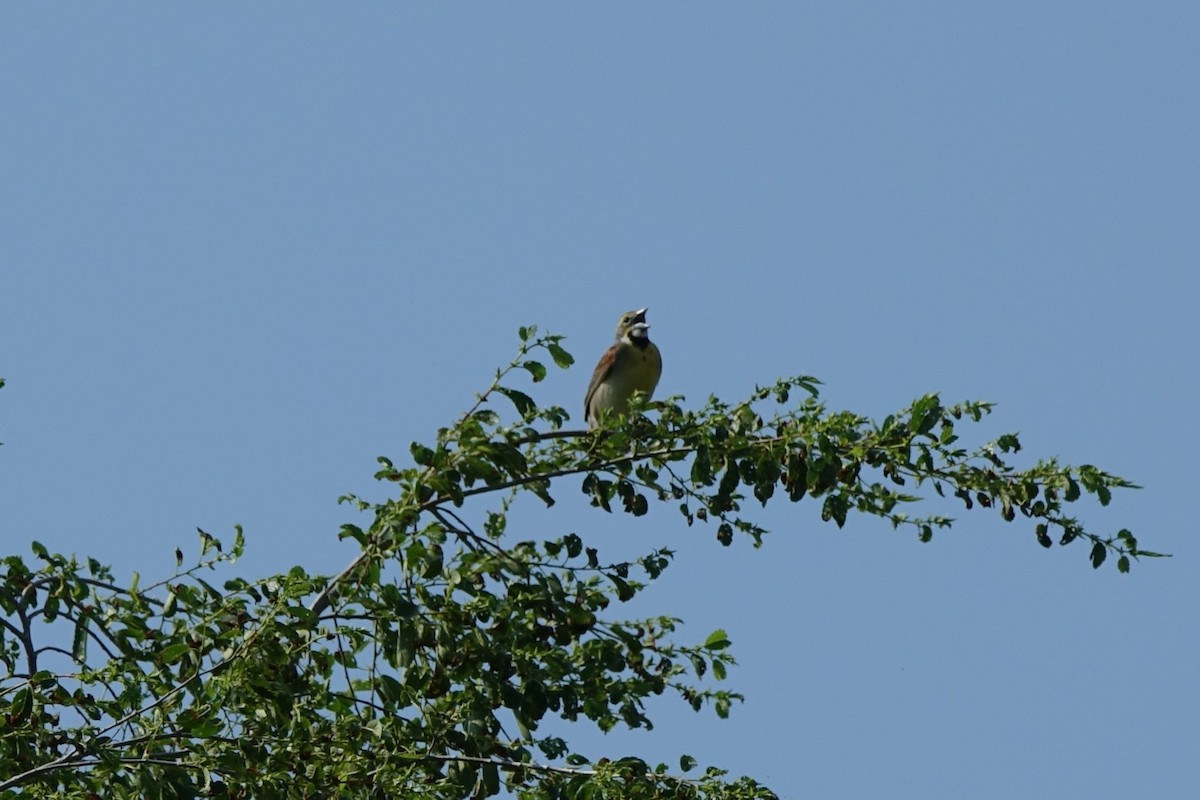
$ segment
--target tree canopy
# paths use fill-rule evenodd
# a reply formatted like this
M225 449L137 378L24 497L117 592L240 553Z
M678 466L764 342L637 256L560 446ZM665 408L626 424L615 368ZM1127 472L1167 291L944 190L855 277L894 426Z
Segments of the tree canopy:
M946 404L934 393L879 421L823 405L816 378L800 376L777 381L735 404L712 398L692 409L679 398L636 403L629 417L608 420L602 431L570 430L565 409L539 405L524 382L546 380L548 362L567 369L573 362L560 337L521 328L519 352L459 418L400 460L382 457L376 477L391 487L390 499L376 504L352 495L341 500L370 515L370 526L343 525L340 535L361 549L338 575L314 575L296 567L256 581L231 574L245 543L240 527L228 546L203 530L195 559L177 549L175 573L150 582L123 578L94 559L60 555L35 540L31 558L7 555L0 585L0 714L0 792L32 797L186 798L489 797L505 792L524 798L771 798L769 788L680 754L676 764L650 764L636 756L593 758L545 729L550 718L598 726L652 727L648 699L672 694L693 708L726 716L741 696L721 686L734 659L721 629L688 640L674 617L624 618L620 607L670 568L674 552L660 547L631 560L608 561L600 544L576 533L540 538L509 525L512 505L528 494L549 506L564 489L581 490L597 510L641 516L656 502L676 508L683 525L709 529L726 546L742 535L758 547L768 540L753 512L772 501L818 503L822 520L842 527L854 512L884 519L926 541L956 521L917 508L932 492L971 511L996 513L1044 547L1074 546L1098 568L1107 562L1123 573L1148 552L1127 529L1108 533L1087 529L1068 509L1088 496L1105 505L1131 482L1091 465L1073 467L1050 458L1020 469L1009 462L1022 447L1016 434L967 448L959 437L993 409L986 401Z

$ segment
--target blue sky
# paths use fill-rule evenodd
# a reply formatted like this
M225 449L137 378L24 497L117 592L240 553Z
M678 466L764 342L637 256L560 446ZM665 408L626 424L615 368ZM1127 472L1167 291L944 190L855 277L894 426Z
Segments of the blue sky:
M569 504L526 517L529 536L576 531L626 551L671 546L678 560L635 610L681 615L686 639L726 628L740 662L729 683L748 697L726 722L664 701L652 733L571 732L585 751L673 760L682 752L762 780L786 797L1193 797L1200 780L1200 583L1193 525L1200 178L1200 6L1183 2L879 3L4 5L0 10L0 232L6 253L0 280L0 507L6 552L27 552L30 539L154 576L171 570L175 546L194 547L196 525L220 535L243 523L249 540L244 572L338 571L354 554L335 534L354 514L335 500L345 492L384 497L372 478L377 454L399 458L465 407L515 349L517 326L534 323L563 335L580 364L538 386L536 399L575 410L619 312L645 304L666 363L660 393L736 399L783 374L817 375L830 405L882 416L928 391L1000 404L975 441L1018 429L1029 454L1103 466L1146 487L1080 513L1099 532L1128 528L1174 559L1092 572L1083 545L1044 551L1028 531L983 512L928 543L859 519L836 531L804 505L766 510L767 545L726 547L665 511L634 522Z

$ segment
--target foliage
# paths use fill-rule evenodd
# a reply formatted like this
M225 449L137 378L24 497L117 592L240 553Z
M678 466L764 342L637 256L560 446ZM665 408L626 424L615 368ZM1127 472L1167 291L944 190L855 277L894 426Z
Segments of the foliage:
M230 549L202 530L199 558L155 583L117 582L110 567L56 554L34 541L32 564L17 555L5 557L0 592L0 714L0 791L31 797L191 798L488 797L507 791L523 798L771 798L773 793L748 778L734 779L683 754L677 765L651 765L635 757L591 759L545 729L547 720L588 721L602 729L653 726L646 702L663 693L725 717L740 695L717 687L734 662L723 630L691 643L681 640L674 617L626 619L612 612L668 569L674 553L660 548L631 561L611 562L579 534L537 539L508 530L510 508L526 493L548 504L572 476L595 508L643 516L654 501L677 507L687 525L708 524L726 546L740 533L760 546L766 533L743 507L782 497L819 504L821 519L843 526L852 511L884 518L926 541L951 518L908 513L922 488L1027 524L1040 544L1084 542L1096 568L1112 553L1122 573L1145 552L1128 530L1106 537L1087 530L1064 509L1089 494L1107 506L1113 489L1132 485L1091 465L1073 468L1049 459L1019 470L1004 460L1021 447L1014 435L968 451L959 444L959 428L991 412L987 403L944 404L932 394L880 422L824 407L812 377L784 379L733 405L712 398L699 410L686 410L677 397L649 405L658 416L611 420L601 433L563 429L569 415L559 407L541 407L513 381L522 370L537 384L548 375L538 352L565 369L573 362L557 337L524 328L519 353L468 411L427 444L413 443L407 467L383 458L377 477L394 484L394 498L377 505L352 496L342 499L372 516L369 528L345 525L341 532L362 550L336 577L310 575L298 568L261 580L209 581L244 552L240 528ZM505 398L517 415L506 422L495 401Z

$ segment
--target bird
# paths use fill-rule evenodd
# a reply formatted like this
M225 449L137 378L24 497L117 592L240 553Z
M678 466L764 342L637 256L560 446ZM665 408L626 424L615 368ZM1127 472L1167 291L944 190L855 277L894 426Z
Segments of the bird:
M648 337L649 324L645 322L646 307L621 314L616 328L614 344L603 354L593 373L584 401L585 417L591 429L600 425L601 412L607 410L609 415L627 413L630 399L634 392L641 391L649 400L661 377L662 363L660 350Z

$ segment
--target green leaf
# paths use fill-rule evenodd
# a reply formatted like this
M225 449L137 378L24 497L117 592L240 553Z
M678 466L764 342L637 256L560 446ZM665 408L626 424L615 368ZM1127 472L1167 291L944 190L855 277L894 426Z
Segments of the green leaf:
M1128 573L1130 569L1130 562L1128 556L1122 555L1118 560L1117 566L1120 573Z
M483 788L483 792L482 796L490 797L499 793L500 789L500 780L499 769L495 763L483 764L481 777Z
M645 496L641 494L639 494L634 497L632 504L632 513L636 516L642 516L648 513L648 502Z
M187 643L176 643L163 648L159 655L161 662L165 664L170 664L176 662L186 653L190 652L191 648Z
M583 549L583 541L577 534L569 533L563 537L563 542L566 546L568 557L573 559L579 556Z
M607 576L613 583L617 591L618 598L623 602L632 599L636 592L625 580L614 574L608 574Z
M221 548L219 540L211 534L198 527L197 532L201 541L201 556L206 555L210 550L214 549L220 552Z
M175 592L169 586L167 596L163 603L161 614L164 618L169 618L175 615L177 608L178 598Z
M88 616L81 614L76 622L74 633L72 649L72 656L77 662L82 664L86 662L88 636Z
M1122 529L1117 533L1117 537L1128 553L1135 556L1139 554L1137 538L1127 529Z
M704 643L705 648L720 650L727 648L731 643L725 630L721 629L717 629L711 633Z
M565 369L570 367L574 362L573 356L558 344L552 342L547 344L547 348L555 364L559 367Z
M6 715L9 726L22 723L31 716L34 705L34 698L33 693L27 685L16 692L9 706L9 710Z
M497 387L497 391L507 397L514 405L517 411L522 417L526 417L536 410L536 405L532 398L524 393L517 390L504 387Z
M710 458L710 452L708 447L701 445L696 450L691 469L691 478L692 482L701 486L706 486L711 485L712 477L712 466Z
M410 452L416 464L423 466L427 466L432 464L434 460L434 452L431 448L413 441L410 445Z
M939 443L942 445L948 445L954 442L958 438L954 433L954 426L949 422L943 424L939 438Z
M926 434L935 426L942 416L942 409L938 395L925 395L914 403L911 410L910 429L916 435Z
M592 504L601 507L607 512L611 512L610 498L613 492L613 481L595 478L592 485ZM594 475L589 475L589 478L594 478Z
M1104 562L1107 556L1107 549L1104 543L1099 541L1094 544L1091 553L1091 559L1093 568L1099 568Z
M848 501L842 494L830 494L826 498L822 506L821 516L823 521L834 521L840 529L845 524L849 507Z
M529 360L521 364L522 368L529 372L534 383L540 382L546 377L547 371L544 365L537 361Z
M390 675L383 673L377 677L377 687L381 696L386 700L393 703L400 703L404 701L406 693L403 684Z
M730 500L740 481L740 475L737 462L731 460L729 466L726 470L721 479L715 501L719 508L729 508Z
M486 426L490 426L498 424L500 419L499 415L495 411L488 409L478 409L473 413L472 417L477 420L482 424Z
M685 773L693 769L697 766L697 760L690 755L685 754L680 756L680 770Z
M1002 452L1020 452L1021 446L1018 435L1010 433L1001 436L996 440L996 444L1000 448Z

